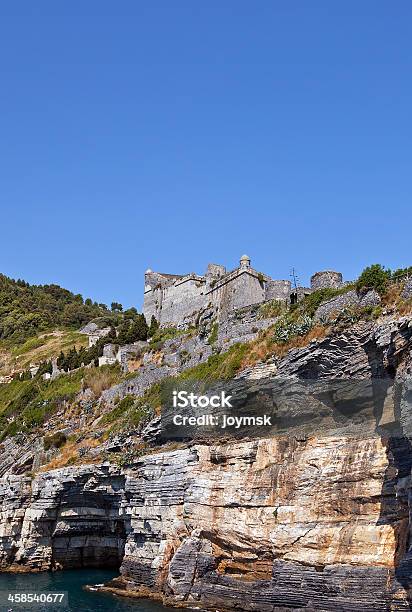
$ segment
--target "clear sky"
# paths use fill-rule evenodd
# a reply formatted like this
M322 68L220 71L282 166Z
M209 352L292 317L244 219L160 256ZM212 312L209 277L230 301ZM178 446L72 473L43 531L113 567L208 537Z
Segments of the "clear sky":
M254 267L277 278L288 278L293 266L303 284L315 270L331 268L342 271L347 279L355 278L365 265L377 262L393 267L412 265L411 231L412 177L412 3L408 0L282 0L227 0L97 1L73 2L4 0L0 5L0 272L36 283L55 282L104 303L118 300L127 305L141 305L145 268L172 273L203 272L209 260L233 269L242 253L250 255Z

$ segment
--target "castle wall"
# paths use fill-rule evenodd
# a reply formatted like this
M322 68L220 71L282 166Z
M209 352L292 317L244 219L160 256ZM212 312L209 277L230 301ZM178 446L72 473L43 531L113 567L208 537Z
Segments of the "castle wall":
M149 325L153 315L158 321L160 312L159 303L160 298L161 300L161 291L149 289L145 289L144 298L143 311L147 322Z
M190 324L195 318L198 311L205 303L205 282L199 278L190 278L187 280L183 279L170 286L163 290L162 303L162 307L160 319L160 324L164 326L168 324L175 326L181 323L186 319Z
M227 317L228 313L235 309L265 301L265 292L264 285L255 274L246 271L237 271L222 281L211 291L212 302L218 306L219 316L222 320Z
M149 323L153 314L163 327L168 326L177 326L185 323L189 324L193 323L199 309L205 305L205 281L203 277L199 277L195 275L189 275L185 277L168 279L153 286L147 285L144 298L144 312L146 319Z
M149 270L145 274L144 298L143 311L147 322L150 324L151 318L153 315L159 321L162 308L163 291L162 290L173 283L179 276L172 277L153 272Z
M334 271L320 271L311 277L311 288L300 287L292 292L290 280L275 280L251 268L249 256L243 255L240 260L240 266L227 274L225 267L217 264L209 264L205 276L190 274L185 276L155 273L148 269L145 276L144 314L149 324L153 314L162 327L171 326L185 327L195 323L201 310L212 306L222 322L232 312L237 309L272 300L278 300L288 305L291 300L299 301L316 289L328 287L337 288L342 286L342 274Z

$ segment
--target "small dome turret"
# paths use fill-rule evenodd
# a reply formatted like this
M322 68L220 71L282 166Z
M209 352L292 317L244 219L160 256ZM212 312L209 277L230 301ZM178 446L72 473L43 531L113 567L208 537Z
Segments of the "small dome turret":
M242 255L242 256L240 259L240 267L243 268L249 268L251 265L251 260L249 256L247 255Z

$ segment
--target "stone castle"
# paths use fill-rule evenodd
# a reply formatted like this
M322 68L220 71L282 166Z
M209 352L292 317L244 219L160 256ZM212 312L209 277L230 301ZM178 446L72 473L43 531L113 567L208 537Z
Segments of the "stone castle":
M298 302L306 295L319 288L338 288L343 285L342 274L334 271L324 271L315 273L311 278L311 288L295 286L288 280L276 280L263 273L256 270L251 266L251 260L246 254L240 258L239 266L228 273L223 265L209 264L203 277L194 273L184 275L164 274L148 269L145 274L144 303L143 309L146 319L149 323L153 314L162 327L173 326L182 327L194 324L202 311L212 307L219 320L224 320L232 312L240 308L275 300L282 302L286 305Z

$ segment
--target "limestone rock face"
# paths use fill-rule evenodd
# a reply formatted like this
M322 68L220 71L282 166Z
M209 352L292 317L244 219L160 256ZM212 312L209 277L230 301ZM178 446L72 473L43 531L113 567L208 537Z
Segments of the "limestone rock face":
M40 570L88 566L105 567L117 566L122 557L125 538L124 523L119 516L119 506L124 488L124 477L114 468L104 466L97 468L93 467L67 468L41 474L34 479L22 476L7 476L0 480L0 505L1 509L0 536L0 568L17 568L29 570Z
M210 609L273 610L287 607L317 610L368 610L409 609L405 591L397 581L393 558L404 553L408 526L408 507L396 501L395 470L388 475L388 450L380 439L323 438L303 441L285 438L245 441L215 446L195 445L191 448L147 456L126 472L106 465L65 468L40 475L33 480L17 476L4 477L0 486L1 528L0 564L4 569L19 566L33 570L89 566L120 566L120 578L111 587L132 592L157 594L170 604Z
M362 295L358 294L356 290L353 289L335 297L321 304L315 314L315 319L319 321L326 320L330 317L342 311L343 309L351 307L359 307L361 308L369 306L378 306L381 301L379 294L374 290L370 290Z
M402 293L402 298L404 299L408 299L412 298L412 278L410 278L406 281L404 289Z

